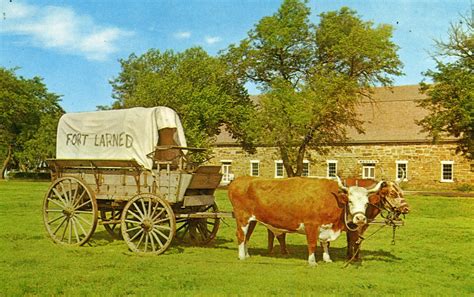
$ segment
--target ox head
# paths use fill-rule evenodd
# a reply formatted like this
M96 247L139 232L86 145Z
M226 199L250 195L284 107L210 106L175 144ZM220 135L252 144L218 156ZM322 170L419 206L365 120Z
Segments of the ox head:
M365 214L369 201L369 195L373 193L377 192L382 188L386 186L386 182L382 181L369 190L365 188L356 186L347 187L343 185L339 177L337 177L338 186L342 191L346 192L348 197L349 213L352 217L352 223L358 225L367 224L367 218Z
M387 186L383 188L374 196L378 196L382 205L384 209L397 213L405 214L409 213L410 208L403 195L403 191L398 183L394 182L387 182Z

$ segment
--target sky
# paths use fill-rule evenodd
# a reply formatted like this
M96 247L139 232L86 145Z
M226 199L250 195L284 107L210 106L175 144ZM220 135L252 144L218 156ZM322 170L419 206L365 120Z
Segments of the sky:
M140 55L153 48L162 51L169 49L179 52L191 47L200 46L213 55L233 44L238 44L262 17L273 15L281 5L281 0L86 0L74 1L24 0L0 0L0 67L17 68L16 74L28 78L40 76L50 92L61 95L61 106L68 112L94 111L98 105L109 105L114 101L110 81L119 75L121 70L119 60L126 59L133 53ZM423 80L422 72L435 67L431 54L434 50L434 40L447 40L449 24L459 21L461 15L471 15L473 0L310 0L311 20L317 24L319 14L346 6L354 9L363 20L389 24L394 27L393 41L400 47L398 54L404 65L405 76L395 78L395 85L408 85L417 84ZM249 92L254 95L259 91L250 85Z

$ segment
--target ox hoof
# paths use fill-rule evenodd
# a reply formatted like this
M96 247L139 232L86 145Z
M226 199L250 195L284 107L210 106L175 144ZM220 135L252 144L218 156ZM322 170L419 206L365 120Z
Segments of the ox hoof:
M251 257L249 256L251 255L247 254L244 256L239 256L238 259L241 260L245 260L246 259Z
M315 256L316 255L312 254L308 257L308 265L312 267L313 267L317 266L317 262L316 261Z
M329 263L333 262L329 256L323 255L323 261L327 263Z

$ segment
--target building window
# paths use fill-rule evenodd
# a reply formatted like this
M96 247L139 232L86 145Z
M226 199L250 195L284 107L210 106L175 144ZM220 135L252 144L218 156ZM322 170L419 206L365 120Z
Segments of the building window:
M399 181L407 181L408 179L408 161L400 160L398 161L396 161L396 180Z
M328 160L327 163L327 177L330 178L336 177L337 173L337 161L335 160Z
M454 177L454 161L442 161L441 164L441 182L453 182L454 180L453 175Z
M303 163L303 167L302 176L307 177L310 175L310 162L308 160L304 160Z
M223 176L222 177L221 184L228 184L232 181L234 176L233 175L231 169L232 160L221 160L221 172Z
M279 160L275 161L275 178L283 178L284 176L284 169L283 162L282 160Z
M250 163L250 176L259 176L259 165L260 161L256 160L251 160Z
M362 165L362 178L365 179L375 179L375 164L373 163L366 163Z

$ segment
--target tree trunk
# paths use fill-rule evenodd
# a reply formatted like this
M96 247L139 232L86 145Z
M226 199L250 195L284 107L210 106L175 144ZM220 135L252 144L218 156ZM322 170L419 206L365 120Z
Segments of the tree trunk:
M290 162L287 149L286 147L280 146L280 152L282 159L284 167L286 171L288 177L294 177L295 175L295 173L290 163Z
M296 171L295 176L302 176L303 172L303 163L306 150L306 145L304 142L300 147L298 151L298 153L296 163Z
M7 167L10 162L12 158L12 145L10 145L8 146L7 155L2 165L0 179L5 179L5 175L7 168Z

